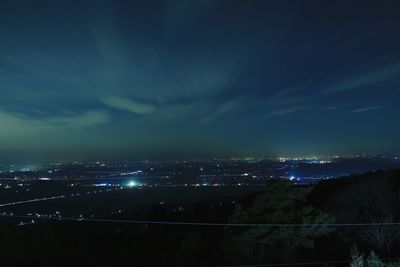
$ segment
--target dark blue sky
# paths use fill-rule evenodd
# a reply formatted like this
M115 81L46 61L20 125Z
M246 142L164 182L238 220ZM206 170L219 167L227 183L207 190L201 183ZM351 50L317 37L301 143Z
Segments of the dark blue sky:
M392 152L400 150L400 6L397 1L190 1L183 0L153 1L3 1L0 6L0 158L55 158L59 159L106 158L124 158L144 156L284 155L306 155L362 152Z

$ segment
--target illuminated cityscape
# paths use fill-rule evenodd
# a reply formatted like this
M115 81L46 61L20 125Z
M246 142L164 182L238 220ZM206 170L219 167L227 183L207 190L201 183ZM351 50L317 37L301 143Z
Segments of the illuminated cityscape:
M57 218L62 219L64 215L74 218L102 218L122 213L127 209L132 207L132 203L124 203L119 207L100 214L94 212L83 215L80 209L78 213L60 212L58 201L72 201L77 202L90 200L95 207L96 199L108 197L122 191L126 194L132 194L132 200L145 192L152 196L151 201L147 200L149 206L160 202L167 203L166 199L155 200L157 188L166 188L160 190L181 190L192 187L189 191L196 192L201 197L203 191L213 192L221 198L222 193L211 187L225 187L222 191L231 191L232 201L237 192L256 192L271 180L278 179L289 180L298 185L315 184L322 180L333 179L344 176L400 168L400 159L395 155L365 155L288 158L279 157L275 159L237 158L206 160L167 161L111 162L82 162L29 165L2 165L2 171L0 175L0 190L4 197L3 202L0 206L0 213L4 216L12 216L12 214L21 214L20 207L27 211L23 215L28 217ZM210 189L200 189L199 187L210 187ZM87 208L95 210L90 204ZM27 222L23 219L22 224ZM183 198L179 200L186 202ZM241 189L232 189L236 187Z

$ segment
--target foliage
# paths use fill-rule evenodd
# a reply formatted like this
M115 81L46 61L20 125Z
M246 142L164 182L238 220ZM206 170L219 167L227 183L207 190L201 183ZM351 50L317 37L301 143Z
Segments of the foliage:
M376 253L372 251L369 255L370 256L366 257L358 252L357 250L354 250L351 257L352 259L350 265L350 267L400 267L400 263L396 262L385 263L380 259Z
M288 226L279 228L271 227L256 227L241 229L231 229L227 230L224 242L224 248L227 257L232 259L237 262L256 264L279 261L287 262L293 259L300 250L313 248L315 239L322 236L330 233L332 229L324 227L292 227ZM234 213L229 219L229 223L281 224L325 224L334 222L334 218L327 214L319 211L313 207L305 204L305 194L309 192L310 188L294 187L289 181L272 181L265 193L258 195L250 206L246 208L238 206Z
M339 223L376 223L389 224L399 220L399 207L400 172L392 171L394 172L371 172L366 174L341 178L319 183L310 194L309 198L312 203L335 217ZM350 232L345 230L341 233L347 243L356 243L360 246L366 246L370 249L380 253L389 254L397 244L400 237L400 227L396 227L392 225L378 225L373 227L365 227L354 229Z

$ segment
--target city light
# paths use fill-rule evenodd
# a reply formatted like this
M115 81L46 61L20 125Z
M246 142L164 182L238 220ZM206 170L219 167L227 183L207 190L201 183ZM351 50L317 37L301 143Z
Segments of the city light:
M134 187L138 186L138 183L136 181L132 180L130 180L127 184L128 187Z

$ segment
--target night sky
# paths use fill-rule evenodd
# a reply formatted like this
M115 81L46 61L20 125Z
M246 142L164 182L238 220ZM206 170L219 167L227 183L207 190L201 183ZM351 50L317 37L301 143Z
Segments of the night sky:
M220 156L263 156L328 155L361 152L398 152L400 148L400 7L399 1L221 1L172 0L168 1L2 1L0 6L0 159L117 159L137 157Z

